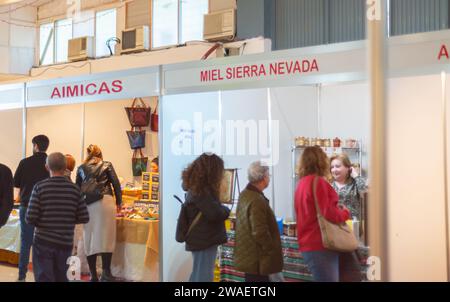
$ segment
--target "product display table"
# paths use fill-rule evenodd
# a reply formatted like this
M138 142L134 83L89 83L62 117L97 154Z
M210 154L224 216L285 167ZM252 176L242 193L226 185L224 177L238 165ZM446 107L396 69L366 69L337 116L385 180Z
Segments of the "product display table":
M122 218L117 218L117 237L116 246L112 260L112 272L114 276L131 281L159 281L159 220L146 220Z
M297 282L312 281L312 276L308 269L298 248L298 243L296 237L281 236L282 249L284 262L283 275L286 281ZM228 242L220 247L220 281L227 282L244 282L244 273L235 270L233 261L235 241L235 231L228 231L227 234L228 238ZM368 256L368 248L364 247L358 248L358 255L361 262L361 268L362 280L366 280L366 267L365 263Z
M18 213L18 210L13 210L7 222L0 230L0 262L7 262L13 264L18 264L19 255L20 251L20 221Z

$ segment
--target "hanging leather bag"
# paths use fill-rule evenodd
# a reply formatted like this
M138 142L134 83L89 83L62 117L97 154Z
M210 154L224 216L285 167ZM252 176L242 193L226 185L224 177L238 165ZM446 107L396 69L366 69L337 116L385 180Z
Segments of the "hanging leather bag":
M155 132L158 132L159 127L158 125L159 121L158 114L158 102L154 111L151 115L151 130Z
M132 166L133 176L141 176L142 172L146 172L147 170L148 157L144 157L144 156L141 149L135 149L133 153L132 162ZM140 157L137 156L140 155Z
M354 234L350 228L345 222L338 224L328 221L321 213L318 203L316 190L318 179L316 175L312 184L312 188L315 205L317 214L317 218L320 228L323 246L328 249L340 252L351 252L355 251L358 247L358 242Z
M145 137L146 131L139 128L139 130L132 130L135 128L132 128L131 131L126 131L130 146L131 149L136 149L145 148Z
M134 98L133 102L131 106L132 107L125 107L126 112L130 123L132 127L146 127L148 126L150 122L151 108L146 105L142 98Z

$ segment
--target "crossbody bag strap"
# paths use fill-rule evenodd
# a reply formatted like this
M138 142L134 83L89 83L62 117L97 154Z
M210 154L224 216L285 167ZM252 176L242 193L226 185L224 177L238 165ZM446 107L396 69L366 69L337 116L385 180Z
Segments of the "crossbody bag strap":
M316 191L317 184L318 180L318 176L314 176L314 179L312 183L312 187L313 195L316 211L318 216L322 216L318 203Z
M189 228L186 234L186 238L188 236L193 228L198 222L200 219L202 215L201 211L199 211L193 221L189 227Z

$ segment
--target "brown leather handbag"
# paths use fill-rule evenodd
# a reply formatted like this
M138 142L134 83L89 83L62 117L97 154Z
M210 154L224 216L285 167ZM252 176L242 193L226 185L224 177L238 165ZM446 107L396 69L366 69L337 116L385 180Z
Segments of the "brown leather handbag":
M146 127L149 125L150 121L151 108L146 105L142 98L134 98L133 102L131 106L132 107L126 107L125 109L130 123L132 127ZM138 100L140 104L136 104Z
M318 179L316 175L312 185L314 199L317 215L318 222L320 227L323 246L328 249L340 252L351 252L355 251L358 247L358 242L352 231L349 227L345 222L338 224L333 223L327 220L321 213L318 203L316 190Z
M155 132L158 132L159 128L158 125L159 121L158 114L158 102L157 104L154 111L151 115L151 130Z

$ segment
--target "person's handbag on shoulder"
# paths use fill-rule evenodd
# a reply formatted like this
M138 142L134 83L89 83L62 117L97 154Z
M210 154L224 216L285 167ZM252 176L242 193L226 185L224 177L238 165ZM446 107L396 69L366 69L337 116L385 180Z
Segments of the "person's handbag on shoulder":
M174 199L175 198L181 203L181 207L179 216L177 221L176 234L176 241L181 243L185 242L191 232L193 228L198 222L202 215L203 214L199 211L195 217L192 223L189 225L189 221L186 204L182 202L180 198L178 196L174 195Z
M338 224L328 221L321 213L318 203L316 190L318 179L316 175L312 184L312 188L313 194L317 215L317 217L320 228L323 246L328 249L340 252L350 252L355 251L358 247L358 242L352 231L349 227L345 222Z

